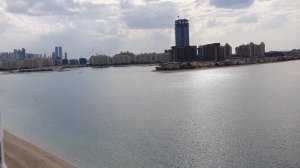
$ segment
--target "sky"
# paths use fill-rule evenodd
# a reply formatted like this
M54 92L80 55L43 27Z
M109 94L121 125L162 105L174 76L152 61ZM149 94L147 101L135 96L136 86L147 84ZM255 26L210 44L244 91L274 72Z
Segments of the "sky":
M177 17L189 19L190 25L190 45L200 45L217 42L223 44L228 43L234 47L252 42L256 43L265 42L267 51L276 50L287 50L300 48L300 1L296 0L0 0L0 51L11 51L15 48L26 48L27 52L51 55L55 46L62 46L70 58L89 57L93 54L100 54L113 55L122 51L130 51L137 54L147 52L162 52L175 44L174 22Z

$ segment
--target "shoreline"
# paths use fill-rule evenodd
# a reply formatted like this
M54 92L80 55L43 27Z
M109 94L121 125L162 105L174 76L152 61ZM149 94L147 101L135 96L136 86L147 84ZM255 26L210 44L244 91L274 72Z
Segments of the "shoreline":
M52 168L76 168L75 166L70 163L68 163L65 161L34 145L29 142L27 142L8 132L4 130L3 133L4 149L5 161L8 168L31 168L35 167Z
M222 66L217 66L201 68L196 68L184 69L168 70L152 70L152 72L165 73L171 73L187 71L195 71L210 70L217 69L230 68L234 68L241 67L262 65L269 64L277 64L287 62L300 61L300 59L298 60L290 60L286 61L270 62L261 63L251 64L242 64L238 65Z
M180 71L200 70L214 69L225 68L233 67L250 66L266 64L281 63L286 62L299 61L300 59L300 57L297 57L297 59L279 60L274 61L270 61L251 63L233 63L229 65L216 65L216 63L210 62L206 62L209 64L205 66L201 65L202 66L190 65L188 66L190 67L185 67L186 65L196 63L202 63L200 62L177 62L167 63L160 65L154 70L152 71L157 72L161 72L166 73ZM171 65L169 68L169 64Z

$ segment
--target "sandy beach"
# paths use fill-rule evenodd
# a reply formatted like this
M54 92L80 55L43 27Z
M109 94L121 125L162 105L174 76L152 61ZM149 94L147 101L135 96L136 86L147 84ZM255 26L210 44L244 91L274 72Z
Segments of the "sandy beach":
M6 131L4 131L4 142L5 156L6 164L8 168L74 168L76 167L72 165L41 149L11 134Z

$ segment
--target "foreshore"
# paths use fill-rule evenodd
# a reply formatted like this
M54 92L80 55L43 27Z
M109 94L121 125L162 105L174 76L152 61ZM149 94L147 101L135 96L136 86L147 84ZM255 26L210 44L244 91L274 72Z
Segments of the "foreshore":
M278 57L250 58L242 58L226 59L228 60L218 62L214 61L204 61L184 62L174 62L162 63L158 66L156 67L156 71L174 71L192 69L206 69L210 68L231 67L235 66L252 65L259 64L274 63L288 61L299 60L300 56L286 56L284 57Z
M10 133L6 131L4 131L4 145L5 161L8 168L74 168L76 167L71 164L66 162L34 145L21 139Z

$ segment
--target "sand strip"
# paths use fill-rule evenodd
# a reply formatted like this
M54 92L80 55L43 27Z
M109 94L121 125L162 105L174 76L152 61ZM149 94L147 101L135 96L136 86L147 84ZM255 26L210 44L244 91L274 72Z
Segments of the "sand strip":
M5 156L6 164L8 168L74 168L76 167L68 163L37 147L11 134L6 131L4 131L4 142Z

